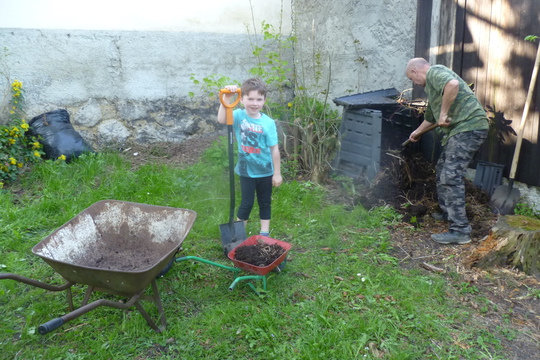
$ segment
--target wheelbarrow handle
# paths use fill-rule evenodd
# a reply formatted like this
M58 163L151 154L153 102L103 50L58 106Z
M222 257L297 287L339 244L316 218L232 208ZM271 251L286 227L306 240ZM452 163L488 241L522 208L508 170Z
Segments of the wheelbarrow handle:
M44 335L62 326L65 322L60 316L59 318L53 319L43 324L38 327L38 332L42 335Z
M226 124L229 125L233 125L233 108L240 102L241 98L241 89L239 88L234 92L231 91L225 88L220 90L219 96L221 104L226 108ZM234 93L238 94L238 96L234 102L230 103L229 103L225 100L224 95L229 94L234 94Z

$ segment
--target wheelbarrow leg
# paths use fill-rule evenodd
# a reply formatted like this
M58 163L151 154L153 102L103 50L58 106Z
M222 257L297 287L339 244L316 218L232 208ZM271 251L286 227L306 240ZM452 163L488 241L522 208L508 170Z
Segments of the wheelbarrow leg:
M267 281L266 276L262 275L249 275L247 276L242 276L238 277L233 281L229 287L229 290L232 291L240 281L249 280L261 280L262 282L262 287L265 292L267 288ZM253 291L258 295L261 295L251 283L247 283L248 287L249 285Z
M140 302L136 302L135 305L137 309L145 319L150 327L152 327L156 332L161 333L165 329L167 324L165 315L162 303L160 297L155 279L151 281L153 296L142 295L140 299L148 300L154 303L157 309L158 309L159 319L161 326L158 327L143 307Z
M85 295L81 304L81 306L85 306L88 302L92 293L93 293L94 289L94 287L92 286L88 286L87 291L86 289Z

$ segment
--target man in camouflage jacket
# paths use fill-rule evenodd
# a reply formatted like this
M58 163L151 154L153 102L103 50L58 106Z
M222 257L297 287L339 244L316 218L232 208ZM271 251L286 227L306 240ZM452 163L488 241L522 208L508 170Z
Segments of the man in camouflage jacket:
M489 126L486 113L475 95L463 79L447 67L440 65L430 65L424 58L414 58L407 63L406 76L416 85L424 87L428 99L428 103L423 121L416 130L411 133L409 139L413 142L419 141L421 131L436 122L445 135L442 140L443 149L436 166L437 190L438 200L442 213L433 213L433 217L438 220L447 220L449 224L449 231L443 233L430 235L433 240L442 244L465 244L470 242L471 227L466 216L464 175L474 155L478 150L487 136Z

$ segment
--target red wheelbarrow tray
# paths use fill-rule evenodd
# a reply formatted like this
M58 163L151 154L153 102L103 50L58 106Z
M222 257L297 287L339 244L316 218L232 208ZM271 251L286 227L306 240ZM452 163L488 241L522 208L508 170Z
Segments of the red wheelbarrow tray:
M33 253L40 257L65 279L71 282L88 285L113 294L129 297L147 288L152 281L172 259L189 232L196 218L196 213L191 210L112 200L104 200L93 204L45 238L32 249Z
M271 271L284 261L288 253L291 248L291 244L283 241L278 240L268 237L260 235L255 235L248 238L236 247L230 251L228 255L229 259L233 262L235 266L245 271L253 273L259 275L265 275ZM235 258L236 252L240 247L245 246L249 246L256 245L259 241L263 241L265 243L270 245L277 244L285 250L283 254L275 260L269 265L264 267L255 266L255 265L240 261Z

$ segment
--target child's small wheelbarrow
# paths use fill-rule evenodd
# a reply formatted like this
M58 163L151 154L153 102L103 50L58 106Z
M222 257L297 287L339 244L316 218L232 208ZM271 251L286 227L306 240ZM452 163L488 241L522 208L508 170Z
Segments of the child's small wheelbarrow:
M41 241L31 250L35 255L39 256L67 281L65 285L57 286L47 284L15 274L1 273L0 279L10 279L52 291L60 291L67 290L69 313L39 326L38 330L40 334L45 334L82 315L98 307L103 306L125 309L135 306L152 328L158 332L162 331L167 325L155 278L173 259L190 230L197 216L195 212L191 210L111 200L104 200L94 204L79 214ZM71 287L76 284L89 285L80 308L74 310L71 291ZM89 303L90 297L94 291L130 298L124 303L102 299ZM158 310L160 326L153 321L140 303L140 299L153 302ZM150 284L152 289L152 296L143 294Z
M266 291L267 282L266 275L273 270L281 271L281 269L285 262L289 252L292 246L289 243L268 237L259 235L254 235L241 242L227 254L228 258L236 265L232 267L194 256L189 256L178 258L177 257L176 262L191 260L197 261L222 268L234 272L238 274L241 270L254 274L236 277L229 287L230 292L242 281L249 280L260 280L262 283L262 289ZM256 244L262 242L271 245L276 244L283 248L283 253L271 263L266 266L258 266L236 259L236 253L238 249L244 246L251 246ZM248 282L247 284L255 293L259 294L259 292L254 285Z

